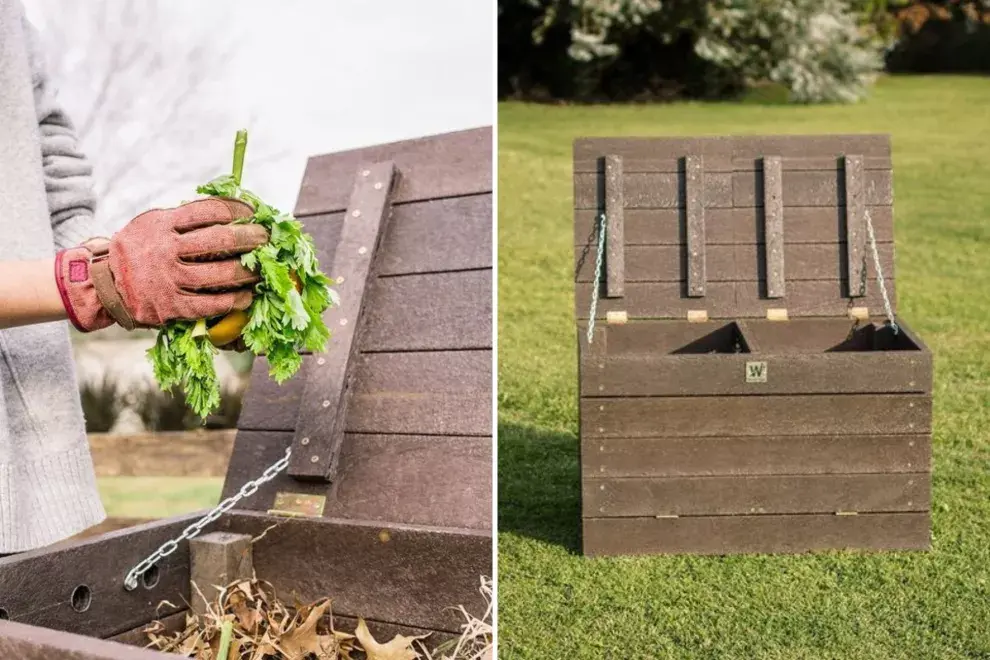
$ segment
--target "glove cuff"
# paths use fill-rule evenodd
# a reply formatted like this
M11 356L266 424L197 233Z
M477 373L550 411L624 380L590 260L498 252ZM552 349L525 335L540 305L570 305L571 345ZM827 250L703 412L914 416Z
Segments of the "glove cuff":
M101 302L93 276L94 266L106 268L107 247L110 242L106 239L90 239L80 246L60 251L55 256L55 278L62 302L71 323L78 330L85 333L108 327L114 323L114 319Z

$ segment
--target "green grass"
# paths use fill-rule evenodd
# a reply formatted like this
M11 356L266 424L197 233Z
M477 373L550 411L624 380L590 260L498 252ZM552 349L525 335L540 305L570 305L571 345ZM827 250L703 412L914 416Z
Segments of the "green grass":
M224 479L211 477L196 478L186 477L179 478L167 477L104 477L97 480L99 492L108 516L132 518L162 518L210 508L218 504Z
M508 104L499 107L499 633L502 658L786 658L791 659L990 658L990 441L990 306L990 78L913 77L883 79L868 102L847 106L800 107L756 102L654 106L569 107ZM585 558L579 554L580 525L576 393L576 352L573 314L571 144L577 136L883 132L892 134L895 172L898 311L926 341L935 353L934 450L934 547L929 553L877 553L835 552L800 556Z

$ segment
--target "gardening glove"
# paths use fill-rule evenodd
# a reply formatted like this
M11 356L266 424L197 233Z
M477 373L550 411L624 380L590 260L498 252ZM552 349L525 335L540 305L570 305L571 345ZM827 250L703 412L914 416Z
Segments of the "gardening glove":
M266 243L269 239L266 230L258 224L231 224L235 219L251 217L254 211L246 204L232 199L208 198L181 205L177 208L151 210L136 217L110 239L100 238L90 239L80 246L57 253L55 263L57 285L70 321L83 333L117 324L127 329L160 326L172 320L209 318L248 308L252 302L253 286L260 278L240 264L238 256Z

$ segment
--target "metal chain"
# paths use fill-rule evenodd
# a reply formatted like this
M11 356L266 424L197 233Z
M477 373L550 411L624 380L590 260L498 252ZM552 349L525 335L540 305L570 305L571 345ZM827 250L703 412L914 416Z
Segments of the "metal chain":
M236 494L223 501L203 517L185 528L179 536L162 544L155 552L139 563L128 573L124 581L124 588L128 591L132 591L138 586L138 577L160 560L177 550L180 542L193 538L202 532L205 527L219 519L221 515L231 510L239 501L256 493L261 485L270 481L287 468L292 449L288 447L284 457L267 468L261 476L255 480L247 482Z
M606 215L603 213L598 216L599 225L595 274L589 316L589 322L587 334L588 343L591 344L593 341L595 322L601 282L606 235Z
M888 295L883 274L870 212L866 210L865 216L867 224L868 236L869 238L879 285L882 296L885 309L892 331L896 335L899 331Z

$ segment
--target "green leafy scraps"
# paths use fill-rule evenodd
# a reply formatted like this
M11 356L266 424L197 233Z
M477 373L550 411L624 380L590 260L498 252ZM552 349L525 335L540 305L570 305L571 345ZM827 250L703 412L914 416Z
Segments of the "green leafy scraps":
M255 285L253 302L247 311L249 319L241 334L246 347L256 355L265 354L268 360L270 377L280 383L293 376L302 364L301 350L323 352L331 333L322 320L322 314L329 306L340 304L335 294L329 287L333 282L320 271L312 238L294 217L267 204L256 195L240 187L240 174L246 142L246 133L241 131L235 141L234 172L217 178L197 188L198 194L239 199L254 208L254 216L236 222L262 224L270 234L268 243L242 256L241 261L245 267L260 274L261 280ZM220 386L213 361L218 351L209 340L206 321L173 321L160 329L155 345L147 352L158 384L165 391L179 385L184 391L187 405L203 419L220 406ZM300 284L300 291L296 289L293 274Z

